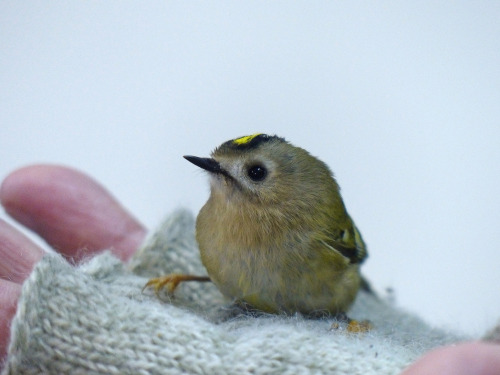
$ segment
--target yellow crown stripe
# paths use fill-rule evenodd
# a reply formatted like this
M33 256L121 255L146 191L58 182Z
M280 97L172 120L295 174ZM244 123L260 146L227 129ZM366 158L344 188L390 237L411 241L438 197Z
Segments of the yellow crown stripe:
M232 141L236 144L238 145L242 145L246 144L250 142L256 137L262 134L263 133L257 133L255 134L238 138Z

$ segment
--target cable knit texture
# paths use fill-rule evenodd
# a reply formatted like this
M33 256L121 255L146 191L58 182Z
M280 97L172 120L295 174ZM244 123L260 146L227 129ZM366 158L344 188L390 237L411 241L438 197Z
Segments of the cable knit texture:
M310 320L297 315L292 317L268 315L251 316L242 314L236 315L212 283L182 283L173 300L159 301L150 290L140 291L150 277L176 272L205 275L194 237L194 217L190 212L179 210L171 215L156 232L152 234L128 265L123 265L107 251L77 268L69 265L58 255L46 255L24 285L16 316L12 324L9 353L3 374L259 374L397 374L424 353L434 347L459 341L465 338L429 326L418 318L394 307L391 303L364 292L360 293L349 315L357 319L368 319L375 325L371 332L351 335L343 329L331 330L333 319Z

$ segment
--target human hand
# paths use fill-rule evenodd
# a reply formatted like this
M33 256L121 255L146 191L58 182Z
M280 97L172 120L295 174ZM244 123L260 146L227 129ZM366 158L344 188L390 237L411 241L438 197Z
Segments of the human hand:
M436 349L426 354L418 360L402 373L402 375L432 375L436 374L445 375L500 375L500 345L491 343L481 342L470 342Z
M8 214L21 224L37 233L54 249L75 264L98 253L104 249L110 249L121 260L126 261L131 257L142 241L146 233L146 229L124 209L105 189L92 179L72 169L56 166L41 165L23 168L12 173L3 182L0 189L0 200ZM42 249L6 222L0 220L0 364L5 357L10 337L10 324L15 314L22 284L44 253Z
M71 262L75 263L92 256L104 249L111 249L116 256L124 261L129 259L142 241L146 232L143 226L121 207L115 199L100 185L88 177L74 170L62 167L40 165L20 169L7 177L0 188L0 201L8 213L21 224L31 229L37 233ZM0 359L5 357L9 340L9 327L15 312L23 281L28 277L34 266L43 255L44 251L11 226L0 220ZM467 343L460 345L438 349L427 354L406 370L403 375L428 374L474 374L483 375L500 374L500 346L486 343Z

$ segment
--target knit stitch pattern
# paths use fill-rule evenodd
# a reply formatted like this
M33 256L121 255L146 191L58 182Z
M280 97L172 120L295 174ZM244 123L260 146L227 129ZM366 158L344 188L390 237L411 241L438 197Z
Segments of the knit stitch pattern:
M397 374L425 352L435 347L463 340L461 336L431 327L415 316L400 310L387 301L366 292L360 292L348 316L361 320L369 319L374 327L369 333L351 334L342 329L331 330L333 319L307 319L299 315L289 316L235 314L230 305L211 283L184 283L177 289L175 299L159 300L150 290L141 291L149 278L174 272L205 275L194 237L194 217L189 211L180 210L173 213L148 239L129 264L124 265L107 251L77 268L67 264L60 255L45 255L24 284L16 315L11 326L11 342L3 374L250 374Z

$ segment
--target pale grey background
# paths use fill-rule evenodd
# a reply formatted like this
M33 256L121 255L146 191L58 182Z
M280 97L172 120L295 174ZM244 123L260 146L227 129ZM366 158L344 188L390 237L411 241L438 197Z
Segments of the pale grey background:
M438 325L478 334L495 323L500 314L499 196L500 126L500 3L495 1L455 2L397 2L269 1L229 2L189 1L136 2L116 1L32 2L2 1L0 5L0 179L19 166L41 162L60 163L81 169L101 181L148 227L154 227L164 215L181 205L197 211L209 195L205 175L181 158L184 154L206 155L216 146L227 139L256 132L276 133L311 151L333 167L347 205L369 245L370 257L364 269L378 290L394 287L399 304Z

